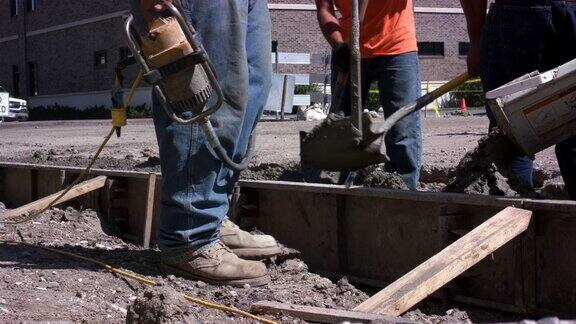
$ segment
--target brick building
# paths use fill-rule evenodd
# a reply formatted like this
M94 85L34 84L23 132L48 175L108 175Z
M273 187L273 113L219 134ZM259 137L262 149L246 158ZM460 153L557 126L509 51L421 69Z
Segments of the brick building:
M0 84L16 95L30 100L31 105L58 103L72 105L108 104L109 90L113 82L113 68L126 51L122 16L129 10L128 1L108 0L95 1L75 0L0 0ZM417 33L421 55L423 81L444 81L466 69L464 55L467 48L467 39L464 16L457 0L415 0ZM278 50L286 55L277 69L283 73L296 73L302 76L309 76L312 83L319 80L313 77L325 71L318 58L324 53L328 53L328 48L316 23L314 0L269 0L273 27L273 40L278 41ZM142 89L137 97L137 103L149 101L148 90Z

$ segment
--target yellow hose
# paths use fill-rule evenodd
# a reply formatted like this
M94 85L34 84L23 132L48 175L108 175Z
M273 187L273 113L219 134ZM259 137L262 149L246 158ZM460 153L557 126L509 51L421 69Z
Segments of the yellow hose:
M149 286L157 286L156 282L143 276L125 271L115 268L110 265L97 260L69 252L58 250L58 249L30 243L4 240L0 240L0 243L16 245L22 245L42 249L74 259L91 263L120 276L132 279ZM232 313L267 324L277 324L277 322L251 314L251 313L232 307L204 300L192 296L186 293L180 293L183 298L189 301L205 307Z

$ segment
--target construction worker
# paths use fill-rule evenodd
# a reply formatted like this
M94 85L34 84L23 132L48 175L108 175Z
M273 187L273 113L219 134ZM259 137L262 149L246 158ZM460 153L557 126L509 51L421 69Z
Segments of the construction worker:
M471 75L481 75L484 91L489 91L499 87L523 75L537 70L546 71L576 58L576 1L538 0L495 0L487 15L487 0L461 0L467 20L470 43L470 51L468 57L468 68ZM556 153L561 172L571 199L576 199L576 137L556 145ZM510 165L511 177L530 188L533 188L533 162L528 156L518 156ZM496 126L494 116L487 110L491 128Z
M417 99L421 94L420 70L418 57L414 17L412 0L390 1L378 1L370 1L361 25L360 40L362 58L361 67L362 97L365 104L372 82L377 81L379 90L380 101L386 118L404 105ZM422 147L421 123L420 114L415 113L398 122L385 137L386 147L391 161L385 165L386 171L400 174L409 188L416 189L420 174ZM318 21L324 36L333 49L332 61L333 85L337 72L349 73L350 52L349 43L351 20L351 4L349 0L316 0ZM350 86L345 86L340 109L349 116L351 111ZM335 7L341 13L341 18L336 18Z
M159 148L163 181L161 213L158 234L158 239L161 252L161 267L164 272L216 284L260 286L271 281L264 263L245 259L260 260L279 254L281 249L273 237L266 235L253 235L241 230L226 218L229 208L228 193L235 175L211 152L199 125L183 125L172 122L154 97L154 120ZM270 50L271 38L270 19L266 0L197 0L182 0L179 4L199 35L208 55L212 61L225 96L225 103L221 109L210 117L218 136L229 154L238 161L245 155L249 139L263 110L270 88L272 75ZM153 18L164 11L164 0L131 0L132 9L139 31L145 31ZM184 117L190 117L187 112Z

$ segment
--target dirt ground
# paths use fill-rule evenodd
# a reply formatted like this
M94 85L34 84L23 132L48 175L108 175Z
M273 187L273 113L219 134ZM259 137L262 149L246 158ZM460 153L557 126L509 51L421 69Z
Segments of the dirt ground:
M194 322L211 323L253 322L240 317L200 306L182 300L175 292L185 292L202 299L248 310L253 302L266 300L340 309L351 309L369 297L366 293L354 287L344 278L334 281L310 273L303 262L295 258L266 261L273 281L270 285L257 288L248 286L240 288L210 286L202 282L186 280L172 276L164 277L158 270L159 254L156 249L147 250L125 242L109 234L114 234L114 229L105 226L94 211L77 211L69 207L65 210L53 209L31 223L20 225L0 225L0 241L24 241L74 253L110 264L119 268L144 275L160 283L160 286L149 287L137 282L119 277L89 263L70 259L51 252L28 246L0 243L0 323L13 323L28 321L101 322L112 323L131 322L151 323L150 318L155 318L158 323ZM404 319L427 323L464 322L476 321L489 322L515 320L514 316L477 309L444 307L434 302L426 302L404 315ZM298 323L302 321L286 316L268 317L283 323Z
M61 159L71 157L87 157L92 154L109 129L110 125L109 121L58 121L48 122L6 123L0 125L0 160L33 158L34 153L47 154L52 148L54 158ZM452 167L463 157L464 153L475 146L479 138L487 134L487 118L483 116L460 117L456 116L430 117L430 113L427 118L423 118L423 165L437 168ZM273 163L282 164L299 161L299 130L309 131L314 127L315 122L293 121L287 122L265 121L258 124L255 163ZM105 158L133 160L140 163L146 161L150 155L157 156L158 151L152 120L129 120L128 125L123 129L121 138L114 137L101 155ZM558 167L553 150L549 149L539 154L536 160L536 166L544 170L557 171Z
M24 240L30 243L37 243L93 258L148 276L161 283L160 287L150 287L118 277L87 263L68 259L43 250L12 244L0 244L0 322L43 321L102 322L118 323L142 318L151 314L175 317L178 322L197 322L212 323L248 321L232 315L191 304L174 297L174 291L187 292L204 299L248 310L252 302L268 300L323 307L351 309L376 291L365 288L357 289L344 278L332 281L309 272L306 265L297 259L280 259L267 261L273 283L263 288L246 287L242 288L214 287L198 282L163 276L158 272L159 255L157 250L146 250L113 237L114 229L102 224L96 212L53 209L34 222L18 226L0 225L0 240ZM67 121L53 122L5 123L0 125L0 161L14 161L49 164L83 166L110 127L109 121ZM467 151L476 146L479 139L486 134L487 120L482 116L463 117L446 116L423 118L424 137L423 178L430 183L440 182L446 175L446 170L454 167ZM149 170L159 168L158 153L152 120L130 120L120 139L113 138L96 167L119 169ZM285 122L267 121L259 124L254 170L263 165L293 165L299 161L298 131L309 131L315 124L310 122ZM443 306L431 301L426 301L410 312L404 315L405 319L429 323L462 322L498 322L518 320L514 316L454 305ZM539 181L559 181L559 173L553 150L547 150L536 157ZM285 316L271 318L286 323L299 323L296 319ZM265 173L275 169L263 168ZM366 182L375 181L368 176Z
M109 129L109 121L59 121L49 122L5 123L0 126L0 161L14 161L31 163L76 166L81 167L86 165L88 160ZM468 117L446 114L440 118L431 114L423 118L423 166L421 176L421 190L441 191L445 187L454 168L467 152L477 146L478 140L487 134L487 117L478 113ZM130 120L127 127L123 128L121 138L113 137L94 166L97 168L147 171L160 169L153 123L151 120ZM255 154L251 168L261 170L267 167L277 168L277 166L292 168L299 162L299 131L310 131L315 126L315 122L291 121L282 122L269 120L260 123L257 129L257 138ZM535 185L544 198L564 199L566 196L553 148L537 154L535 162ZM268 173L263 179L271 179ZM248 178L255 178L252 173Z

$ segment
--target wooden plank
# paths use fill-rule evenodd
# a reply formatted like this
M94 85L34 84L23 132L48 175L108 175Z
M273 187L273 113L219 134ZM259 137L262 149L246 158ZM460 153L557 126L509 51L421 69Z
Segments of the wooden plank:
M386 316L377 314L354 311L341 310L325 308L306 306L295 305L269 301L261 301L251 305L251 311L256 314L266 314L271 315L280 314L284 314L301 319L305 321L321 323L340 323L344 322L361 323L369 323L376 320L380 323L413 323L405 319Z
M17 217L32 212L44 209L52 203L52 201L64 192L64 190L14 209L8 210L0 215L4 218ZM75 186L61 198L56 205L60 204L85 194L103 187L106 181L106 176L100 176L81 183Z
M531 211L516 208L508 207L485 222L457 241L381 291L355 308L354 311L370 312L395 316L400 315L450 281L467 270L475 264L523 232L528 228L532 215Z
M154 211L155 190L156 186L156 174L152 172L149 174L147 191L146 210L144 227L143 236L143 247L149 249L152 232L152 227Z

